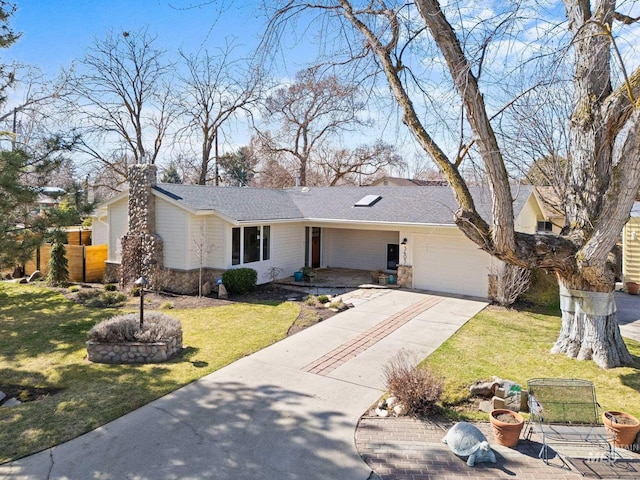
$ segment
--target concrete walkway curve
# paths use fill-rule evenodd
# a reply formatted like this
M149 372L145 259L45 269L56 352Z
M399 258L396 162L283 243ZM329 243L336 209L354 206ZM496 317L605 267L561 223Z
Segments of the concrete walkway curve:
M355 307L230 365L83 436L53 448L8 464L0 465L0 479L23 480L116 480L125 479L148 480L191 479L242 480L312 480L317 479L366 480L372 472L355 449L354 434L359 417L384 391L381 367L401 349L415 351L419 359L427 356L471 317L487 305L483 301L445 297L404 290L358 290L345 300L354 303Z

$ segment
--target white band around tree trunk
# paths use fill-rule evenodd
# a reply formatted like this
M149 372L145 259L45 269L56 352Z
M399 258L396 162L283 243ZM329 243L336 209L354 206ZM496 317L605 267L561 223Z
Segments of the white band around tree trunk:
M575 313L576 309L580 312L590 315L597 316L608 316L616 312L616 306L614 292L604 293L569 289L562 285L559 288L560 298L560 306L562 311Z

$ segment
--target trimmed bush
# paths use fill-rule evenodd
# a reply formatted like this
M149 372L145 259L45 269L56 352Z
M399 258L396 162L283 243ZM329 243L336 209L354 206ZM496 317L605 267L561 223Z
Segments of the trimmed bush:
M329 302L329 297L326 295L324 294L317 297L317 301L321 304L325 304L325 303Z
M244 294L253 291L255 288L257 280L257 274L256 270L249 268L239 268L225 271L222 276L222 281L228 292L238 294Z
M163 302L160 306L159 309L163 310L168 309L172 309L175 307L174 302L169 301L165 301L167 302Z
M48 284L52 286L64 286L67 284L69 277L68 264L68 260L65 255L66 251L64 244L55 242L51 245L50 258L48 263L49 271L47 278Z
M94 326L88 333L88 340L103 343L117 343L136 342L149 343L164 342L176 337L181 337L182 331L180 322L176 319L165 314L157 312L150 312L145 314L142 331L140 328L139 321L139 314L135 313L120 315L101 322Z
M444 381L432 373L430 369L416 367L410 355L401 349L399 354L383 367L383 373L389 393L398 399L399 403L405 406L409 415L426 415L434 411L443 391Z
M113 291L117 291L117 286L114 284L109 283L104 286L104 290L112 292Z
M97 297L100 293L100 291L92 289L81 289L81 290L77 292L77 298L80 303L84 303L89 299Z
M121 306L126 302L128 297L124 293L118 292L107 292L96 289L88 289L84 290L80 290L77 294L77 301L88 307L94 308L117 307Z
M124 294L119 292L101 292L96 296L87 300L84 304L88 307L94 308L117 307L122 306L126 302L128 297Z

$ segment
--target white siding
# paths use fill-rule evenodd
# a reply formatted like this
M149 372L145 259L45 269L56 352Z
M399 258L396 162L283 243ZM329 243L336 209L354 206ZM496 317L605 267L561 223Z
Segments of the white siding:
M200 264L200 255L202 252L203 258L203 267L220 268L227 268L224 259L224 231L228 224L218 217L212 215L206 216L197 216L184 213L188 219L188 236L189 240L185 246L187 258L187 264L186 268L191 269L199 268Z
M113 262L121 262L121 239L128 230L128 197L124 197L124 198L108 206L108 221L109 225L108 234L108 261Z
M159 198L156 198L156 232L163 240L164 262L164 266L168 268L184 269L188 269L188 259L191 249L188 233L189 214L182 209L167 202Z
M269 267L273 266L282 269L282 276L285 277L293 275L293 273L304 266L305 236L305 226L301 224L278 224L271 226L271 258Z
M387 244L399 244L399 236L397 231L353 230L329 228L323 228L321 237L322 247L321 261L323 266L370 270L385 270L387 265Z
M91 229L92 231L91 236L91 240L93 245L109 244L109 233L108 216L108 212L106 215L93 217Z
M218 217L212 216L207 218L207 239L213 246L213 250L209 256L207 266L214 268L226 268L227 262L225 255L225 230L227 227L228 223Z
M537 204L534 195L531 195L515 220L515 229L520 232L527 233L536 233L538 219L543 220L543 215Z
M229 225L226 232L227 245L225 249L226 261L226 268L251 268L257 271L257 283L262 284L270 281L270 268L274 267L281 270L280 277L287 277L293 275L293 272L304 266L304 240L305 227L301 224L267 224L260 225L270 225L270 259L268 260L237 265L231 265L231 230L233 226Z

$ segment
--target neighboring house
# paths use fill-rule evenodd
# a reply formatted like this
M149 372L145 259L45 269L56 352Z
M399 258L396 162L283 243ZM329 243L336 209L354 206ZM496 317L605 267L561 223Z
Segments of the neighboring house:
M398 177L385 176L372 182L369 186L447 186L448 182L445 180L431 180L409 179Z
M47 211L57 207L60 203L62 196L66 193L64 189L57 187L46 186L40 189L38 193L36 210L38 214L42 215Z
M622 235L623 257L622 264L623 282L634 282L640 284L640 202L635 202L630 213L630 218L623 230Z
M172 184L155 184L155 166L136 165L130 177L130 193L125 192L102 204L94 222L94 243L105 242L108 246L107 281L118 281L123 253L134 237L153 245L140 256L156 256L155 260L146 262L147 267L160 265L172 271L172 290L184 293L196 292L199 264L198 246L204 238L209 248L203 262L207 280L213 280L228 268L249 267L258 271L258 284L270 281L269 268L280 268L284 278L304 266L397 271L398 283L406 287L486 298L488 294L490 268L496 261L464 236L453 222L456 203L449 187L306 187L280 190L240 187L224 187ZM545 217L531 186L519 186L513 190L517 230L535 234L538 222ZM472 192L481 216L488 219L491 211L490 195L487 189L473 188Z
M556 193L553 187L547 186L545 187L535 187L534 191L540 207L542 211L542 218L538 220L537 231L540 233L552 233L559 234L564 226L565 222L564 207L564 202Z

